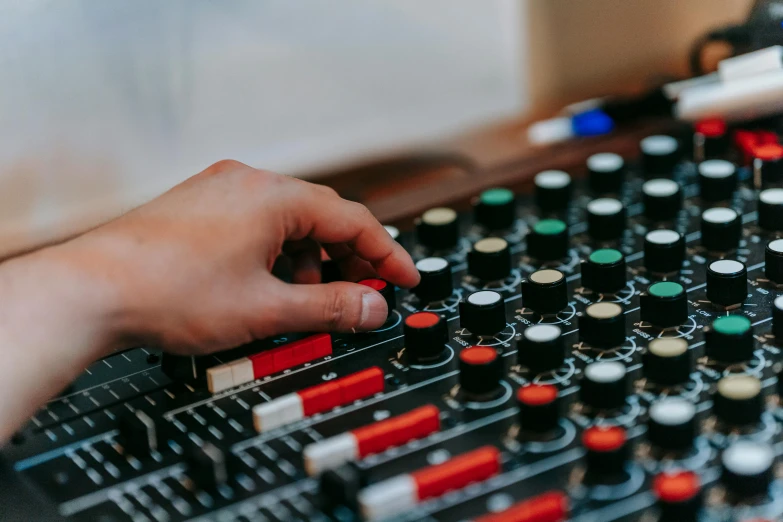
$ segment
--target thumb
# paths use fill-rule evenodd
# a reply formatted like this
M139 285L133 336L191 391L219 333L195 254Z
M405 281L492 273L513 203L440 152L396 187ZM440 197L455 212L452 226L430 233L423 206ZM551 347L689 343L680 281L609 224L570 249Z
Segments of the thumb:
M277 298L267 303L275 308L268 314L263 314L265 323L271 319L275 323L261 325L261 331L278 333L304 331L366 331L378 328L385 322L388 312L386 301L380 294L366 286L347 282L336 282L325 284L312 284L304 285L288 284L278 281L271 282L275 287L271 294Z

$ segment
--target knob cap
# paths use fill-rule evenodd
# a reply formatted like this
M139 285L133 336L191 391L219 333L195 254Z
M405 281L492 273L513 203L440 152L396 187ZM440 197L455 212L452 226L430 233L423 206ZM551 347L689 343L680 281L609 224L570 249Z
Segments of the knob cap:
M739 440L734 442L722 452L721 459L722 468L721 481L732 499L745 499L767 495L774 473L775 453L772 447L766 443L748 440Z
M474 335L494 335L506 328L505 303L501 294L493 291L478 291L470 295L460 303L460 325Z
M457 213L453 209L441 207L430 209L423 213L421 217L416 220L416 230L418 241L420 244L430 251L440 251L452 249L457 245L459 238L459 230Z
M761 228L770 231L779 231L783 230L783 188L771 188L759 192L758 209L758 223Z
M514 193L505 188L492 188L482 192L475 203L474 210L475 221L487 229L491 231L507 229L512 227L516 218L516 205Z
M750 320L744 316L732 315L720 317L705 329L705 350L708 357L716 361L726 364L733 364L748 361L753 357L754 342L752 326Z
M566 257L568 252L569 244L567 226L563 221L556 219L544 219L536 222L527 238L527 254L540 261L555 261Z
M681 325L688 319L688 303L685 289L678 282L655 282L640 296L641 316L642 321L648 322L657 327L668 328Z
M539 173L534 177L535 193L535 199L538 206L542 212L547 213L560 212L568 208L572 191L572 186L571 177L565 172L557 170L547 170Z
M773 304L773 333L780 344L781 339L783 341L783 295L776 298Z
M521 365L529 369L531 373L535 375L556 370L563 365L565 358L565 348L560 328L554 325L546 324L536 324L525 329L518 347L518 360Z
M745 265L739 261L726 259L722 259L713 262L708 265L706 280L707 286L707 298L713 303L727 307L737 305L743 303L747 298L747 271Z
M420 275L420 283L411 290L421 302L427 303L445 300L453 294L453 282L451 266L446 259L437 257L429 257L420 260L416 263L416 267Z
M718 382L716 391L713 397L713 411L718 419L726 426L733 426L754 425L759 423L764 409L764 401L761 392L762 386L760 381L755 377L743 374L734 374L723 378Z
M586 162L589 175L589 186L592 192L596 194L616 194L621 192L625 176L625 163L622 157L613 153L597 153L588 157Z
M680 271L684 260L686 251L684 237L680 234L672 230L660 229L646 233L644 244L644 260L645 266L649 272L656 274L667 274Z
M692 362L687 342L681 338L657 338L650 342L642 357L644 375L650 382L662 386L672 386L684 384L689 381L692 368Z
M655 178L645 182L642 187L642 200L644 207L644 213L647 219L656 222L674 220L682 207L682 195L678 184L670 179Z
M735 210L727 208L717 207L706 210L702 213L701 220L701 241L704 248L711 252L725 252L736 249L738 247L742 234L742 224L740 216Z
M580 399L582 403L594 410L603 410L618 409L624 407L626 403L627 387L626 369L622 363L614 361L592 363L586 366L581 380Z
M381 294L387 304L387 320L392 314L396 308L396 294L394 285L382 279L376 278L371 278L359 281L358 284L371 288Z
M618 426L593 426L586 429L582 435L582 443L586 451L585 459L586 467L585 482L592 484L615 483L625 475L625 466L630 454L625 430Z
M158 436L156 424L151 417L141 410L137 409L134 411L125 413L120 417L119 424L119 440L125 451L130 454L138 458L143 458L148 456L154 451L158 451Z
M640 146L642 154L642 165L645 173L648 178L657 176L670 177L673 175L673 171L680 159L681 155L680 147L678 142L674 137L663 135L653 135L645 138L640 141Z
M714 158L723 154L728 147L729 143L727 132L727 125L725 121L719 118L707 118L696 122L694 129L694 156L698 159Z
M404 322L404 330L405 352L412 362L429 362L437 359L443 354L448 338L448 330L446 322L441 315L431 312L418 312L407 317Z
M653 490L657 499L657 505L660 512L658 522L676 521L681 522L698 522L699 516L703 503L700 481L698 474L692 471L665 471L658 474L653 481Z
M502 280L510 274L511 270L511 254L507 242L501 238L491 237L477 241L467 256L468 268L469 274L483 281L493 281Z
M778 185L783 182L783 146L777 143L768 143L755 146L753 149L753 173L754 185L758 188Z
M552 269L542 269L531 274L527 279L522 282L522 296L524 306L533 310L540 314L555 314L564 309L568 304L568 298L566 280L565 276L562 272Z
M623 345L625 341L625 317L622 307L615 303L607 302L600 302L589 305L586 309L583 316L579 318L579 334L580 340L593 347L600 348L611 348Z
M668 397L660 400L652 404L649 410L648 437L651 443L656 447L665 451L685 452L691 449L696 435L696 409L694 404L687 400L677 397Z
M622 203L618 200L613 198L599 198L591 201L587 204L588 233L594 240L603 241L608 241L620 238L625 230L627 217L626 210Z
M499 388L503 373L503 367L502 360L495 348L484 346L472 346L461 350L459 357L459 382L461 391L472 398L479 398L493 393Z
M736 168L731 162L719 159L713 159L701 162L698 166L698 175L700 190L701 199L709 202L726 201L730 200L737 188L738 180Z
M582 284L593 292L611 294L623 289L626 285L627 279L626 263L625 258L621 252L614 249L599 249L591 253L586 260L581 263L581 274Z
M560 416L560 404L557 387L546 384L526 384L518 390L516 396L519 409L518 418L520 430L523 435L532 434L543 434L551 432L558 427Z
M765 252L765 274L767 279L777 284L783 284L783 239L777 239L768 243Z

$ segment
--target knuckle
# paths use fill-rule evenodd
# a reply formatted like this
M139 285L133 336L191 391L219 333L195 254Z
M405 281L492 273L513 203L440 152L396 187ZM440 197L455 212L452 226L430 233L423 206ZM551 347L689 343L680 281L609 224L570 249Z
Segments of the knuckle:
M364 224L371 222L375 220L374 216L370 210L364 205L359 203L354 203L355 207L355 215L358 222Z
M240 169L249 168L248 166L238 161L230 159L225 159L217 162L213 164L205 170L205 173L210 174L217 174L221 173Z

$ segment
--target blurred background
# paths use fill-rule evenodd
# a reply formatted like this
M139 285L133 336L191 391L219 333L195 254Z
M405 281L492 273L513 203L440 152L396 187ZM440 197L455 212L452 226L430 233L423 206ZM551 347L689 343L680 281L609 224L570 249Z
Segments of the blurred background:
M460 0L295 0L167 0L5 0L0 3L0 254L6 255L79 232L141 204L220 159L232 158L255 166L306 177L371 158L463 142L483 129L547 113L569 101L631 90L658 77L686 77L688 48L706 29L744 19L753 0Z

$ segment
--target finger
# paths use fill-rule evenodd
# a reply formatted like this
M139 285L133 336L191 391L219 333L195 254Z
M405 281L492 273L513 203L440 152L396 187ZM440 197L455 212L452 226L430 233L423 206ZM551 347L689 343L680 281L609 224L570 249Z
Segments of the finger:
M358 281L362 279L378 277L378 274L370 263L360 258L346 244L335 244L333 245L324 245L324 250L328 253L329 257L337 263L342 279L349 281Z
M293 277L292 281L297 284L316 284L321 282L321 249L318 243L310 239L302 239L304 240L286 242L283 246L283 250L292 260Z
M419 280L419 275L409 255L388 233L363 205L341 199L336 193L302 182L291 185L295 192L293 197L297 204L289 206L286 218L288 237L304 238L309 237L323 244L345 243L354 251L357 256L369 262L380 276L399 286L406 287L415 286Z
M265 313L260 314L263 324L259 324L257 330L264 335L272 335L285 332L310 331L366 331L378 328L386 321L388 310L385 300L379 293L366 286L347 282L335 282L326 284L306 285L289 285L275 279L266 285L266 291L274 297L273 304L265 307Z

